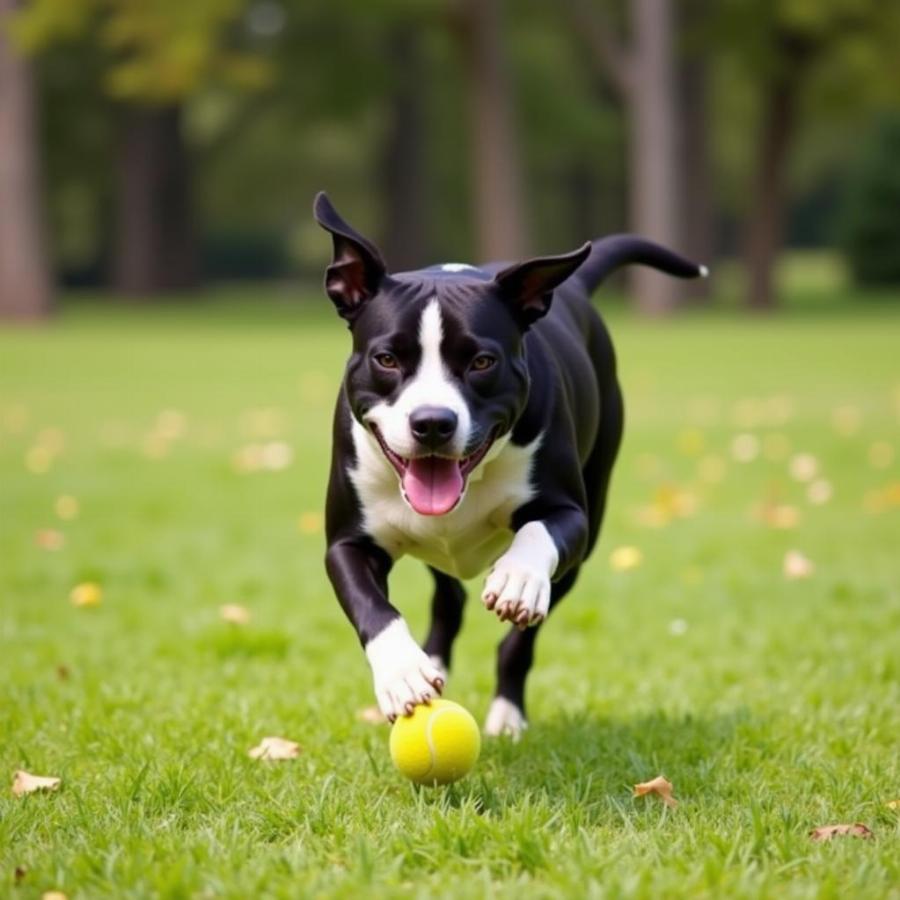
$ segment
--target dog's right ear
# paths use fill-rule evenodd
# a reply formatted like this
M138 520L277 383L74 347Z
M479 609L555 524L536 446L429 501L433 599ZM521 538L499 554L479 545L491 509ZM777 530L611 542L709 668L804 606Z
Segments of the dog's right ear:
M386 266L377 248L345 222L337 212L324 192L319 192L314 201L314 215L319 225L331 234L333 241L333 259L326 271L325 290L334 303L339 314L351 324L364 305L377 291L386 273Z

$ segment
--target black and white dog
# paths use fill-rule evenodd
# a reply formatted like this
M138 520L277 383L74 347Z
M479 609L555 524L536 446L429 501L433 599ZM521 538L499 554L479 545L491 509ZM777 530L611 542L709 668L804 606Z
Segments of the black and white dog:
M574 585L579 569L596 542L623 427L623 407L610 336L588 297L606 275L626 263L641 263L685 279L706 274L704 269L657 245L633 236L615 236L588 243L572 253L532 259L519 264L441 265L413 272L389 274L378 249L340 217L324 193L317 195L315 219L333 238L333 260L326 273L325 290L352 331L352 350L336 405L326 517L327 570L342 608L357 631L371 666L378 705L390 720L439 695L446 684L453 644L461 625L465 595L460 581L489 570L481 597L485 607L513 626L499 645L496 694L484 725L487 733L518 735L525 726L524 690L539 624ZM435 580L430 631L421 648L388 598L388 575L395 560L408 553L426 562Z

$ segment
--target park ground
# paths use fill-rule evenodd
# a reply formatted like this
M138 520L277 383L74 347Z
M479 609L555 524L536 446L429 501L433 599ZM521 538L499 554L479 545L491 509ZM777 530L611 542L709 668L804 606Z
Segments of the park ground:
M650 324L619 310L610 315L628 404L627 430L603 536L576 589L544 629L529 693L532 726L520 743L489 741L473 775L452 788L417 790L391 768L386 729L357 717L373 701L365 661L324 577L321 516L330 440L328 421L348 336L324 300L269 290L179 305L130 309L76 301L47 329L0 332L0 779L0 896L31 898L56 889L72 898L376 896L520 897L900 897L900 764L900 593L897 564L900 512L898 449L900 311L885 304L794 311L769 319L708 312ZM492 691L493 651L503 629L477 602L475 583L447 694L483 718ZM392 580L393 597L420 634L425 627L429 585L420 564L403 561ZM283 763L253 760L246 752L268 734L299 741L300 757ZM9 787L18 768L63 779L59 791L14 797ZM662 773L673 783L678 808L632 795L633 785ZM875 836L813 843L808 832L819 825L865 822ZM75 606L69 593L84 582L100 585L99 605ZM250 611L244 626L220 619L225 603Z

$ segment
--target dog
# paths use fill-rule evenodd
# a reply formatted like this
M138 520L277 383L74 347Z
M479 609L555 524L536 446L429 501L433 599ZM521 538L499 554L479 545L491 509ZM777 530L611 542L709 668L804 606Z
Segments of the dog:
M597 541L623 428L623 404L612 341L588 297L605 276L627 263L641 263L682 279L704 276L707 270L660 246L629 234L588 242L574 252L512 264L444 264L416 271L390 274L378 248L343 220L323 192L314 202L314 218L333 238L333 258L325 273L325 291L351 330L352 348L336 404L333 427L333 449L326 505L326 570L342 608L356 630L371 667L378 706L390 722L439 696L447 683L454 641L462 623L465 594L461 581L488 572L480 600L511 629L498 645L496 690L484 727L486 734L518 737L526 726L525 687L539 627L574 585L580 568ZM425 562L434 578L430 631L421 647L388 597L388 576L394 562L407 553Z

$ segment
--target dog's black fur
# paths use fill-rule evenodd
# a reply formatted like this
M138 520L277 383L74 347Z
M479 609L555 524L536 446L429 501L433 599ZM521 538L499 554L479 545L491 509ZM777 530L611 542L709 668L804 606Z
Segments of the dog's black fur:
M512 511L506 526L514 533L530 522L543 522L559 554L550 596L551 609L573 587L580 567L597 540L623 427L623 405L610 335L588 298L604 277L622 265L640 263L684 279L704 274L702 268L653 243L626 234L589 242L575 252L513 265L495 264L449 272L440 267L390 275L377 249L342 220L323 193L315 201L316 219L332 235L335 255L326 275L326 290L350 328L353 346L335 413L332 462L327 500L327 570L342 607L366 646L400 615L388 600L388 575L394 558L366 529L360 501L350 475L356 460L352 421L366 425L366 413L375 403L392 403L416 371L420 349L415 336L425 305L437 297L444 321L441 355L471 413L473 427L465 455L493 438L510 433L512 446L526 447L542 436L532 464L533 498ZM453 643L461 625L465 593L454 573L431 568L435 583L430 630L423 649L449 666ZM497 694L524 711L525 678L531 665L537 629L511 614L514 626L500 644L497 663ZM487 372L473 372L469 361L487 348L496 361ZM386 372L373 360L385 348L399 364Z

